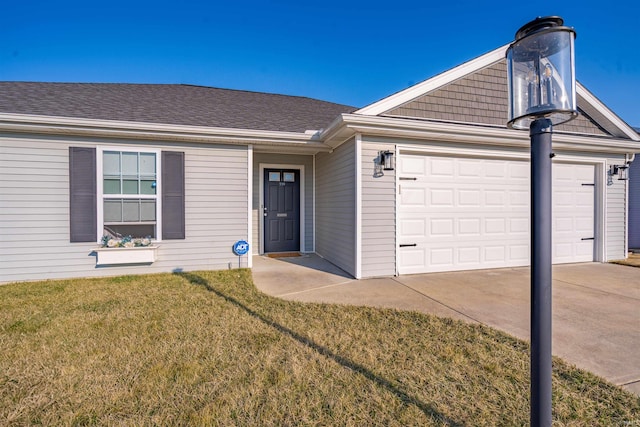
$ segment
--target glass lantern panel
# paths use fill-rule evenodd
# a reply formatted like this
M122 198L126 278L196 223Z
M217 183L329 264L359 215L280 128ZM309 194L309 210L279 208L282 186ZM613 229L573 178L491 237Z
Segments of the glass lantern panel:
M544 31L527 36L511 45L507 53L509 86L509 124L515 129L528 129L531 122L538 118L549 118L554 125L565 122L574 118L576 114L573 41L574 41L574 32L566 30L558 30Z

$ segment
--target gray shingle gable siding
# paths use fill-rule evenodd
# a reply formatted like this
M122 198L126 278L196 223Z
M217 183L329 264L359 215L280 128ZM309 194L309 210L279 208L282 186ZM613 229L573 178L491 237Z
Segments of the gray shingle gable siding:
M321 129L329 125L338 115L355 111L354 107L302 97L198 86L165 84L74 83L15 82L0 82L0 112L81 118L213 127L298 132Z
M466 123L475 123L493 126L506 127L507 117L508 94L506 60L501 60L474 73L465 76L448 84L383 114L387 116L406 117ZM565 131L584 134L609 135L581 110L580 110L580 116L572 121L558 126L553 129L560 132Z

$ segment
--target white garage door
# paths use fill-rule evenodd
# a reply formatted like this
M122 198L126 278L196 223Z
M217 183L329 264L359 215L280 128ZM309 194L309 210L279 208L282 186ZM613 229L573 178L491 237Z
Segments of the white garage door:
M398 231L399 253L399 274L509 267L529 265L529 165L528 161L432 156L417 154L403 154L398 158L399 194ZM554 263L593 261L594 205L594 165L553 164L554 209Z

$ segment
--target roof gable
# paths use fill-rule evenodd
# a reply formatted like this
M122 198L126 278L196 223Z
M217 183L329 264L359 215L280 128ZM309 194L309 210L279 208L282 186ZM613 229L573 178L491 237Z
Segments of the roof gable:
M355 111L353 107L303 97L185 85L139 84L71 83L14 82L0 82L0 113L9 113L89 119L196 126L292 132L323 129L339 114Z
M507 68L505 56L506 45L482 56L382 100L356 111L356 114L384 116L466 123L496 127L506 127L508 98ZM582 86L577 83L577 99L580 115L575 120L556 126L555 130L592 135L609 135L638 141L638 136L632 129Z

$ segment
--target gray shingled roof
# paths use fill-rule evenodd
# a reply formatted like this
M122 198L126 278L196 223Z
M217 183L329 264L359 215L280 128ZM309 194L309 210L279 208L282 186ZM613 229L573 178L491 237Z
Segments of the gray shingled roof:
M4 82L0 82L0 112L155 123L279 131L303 132L307 130L317 130L327 127L339 114L354 112L356 108L309 98L265 93L176 84L132 84L84 83Z

